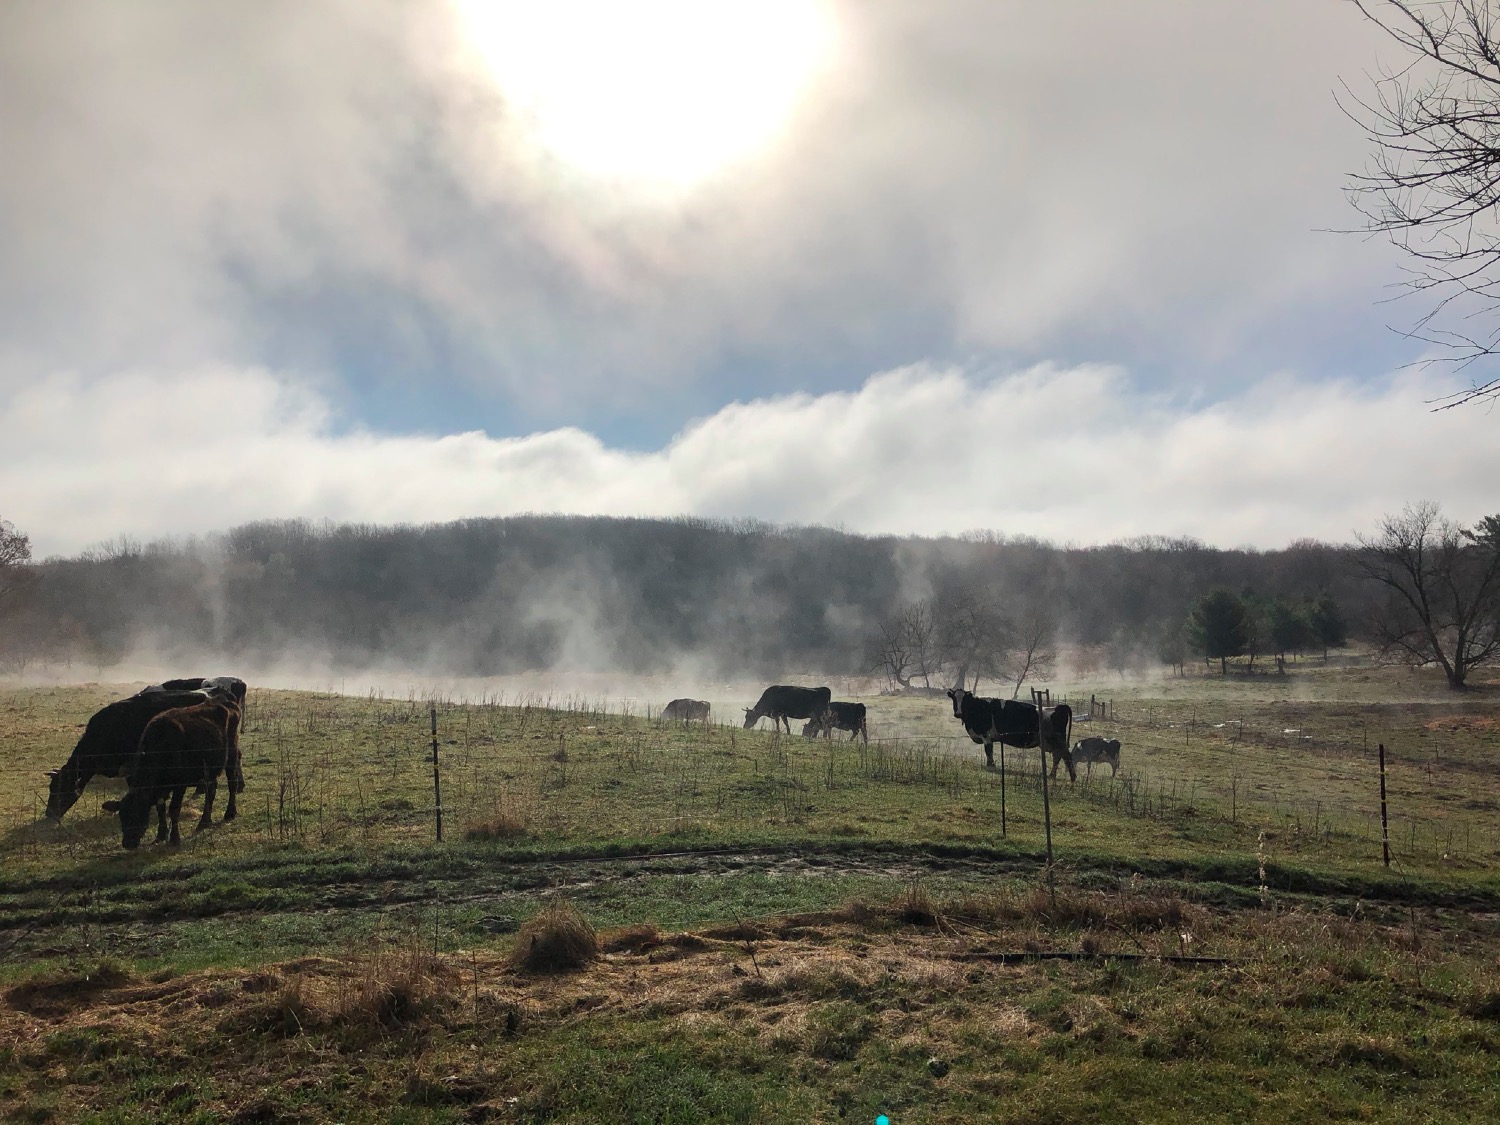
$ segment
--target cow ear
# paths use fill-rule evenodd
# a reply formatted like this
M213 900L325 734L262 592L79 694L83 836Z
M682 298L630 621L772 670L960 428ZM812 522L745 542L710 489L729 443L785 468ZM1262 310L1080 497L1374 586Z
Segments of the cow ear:
M103 811L108 812L117 812L120 807L120 801L116 800L106 800L101 806Z
M50 778L54 778L58 777L60 773L60 769L53 769L46 771L46 775Z

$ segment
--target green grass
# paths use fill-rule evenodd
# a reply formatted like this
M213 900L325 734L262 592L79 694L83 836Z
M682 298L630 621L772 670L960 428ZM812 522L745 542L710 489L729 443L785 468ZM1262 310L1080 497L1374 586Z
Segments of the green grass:
M97 810L121 785L97 780L58 829L35 825L48 769L64 761L83 721L121 688L0 689L0 1118L22 1120L782 1121L906 1121L1479 1120L1500 1117L1500 926L1500 702L1492 688L1454 697L1425 678L1356 664L1299 666L1287 677L1076 683L1071 699L1109 698L1112 716L1074 729L1122 738L1125 768L1050 789L1057 895L1036 886L1044 861L1043 803L1035 751L1009 753L1002 837L1000 779L959 731L944 698L869 697L874 744L822 743L721 726L683 728L581 702L439 702L445 841L435 842L429 717L424 700L253 690L242 739L248 783L239 820L169 847L121 851L115 821ZM608 957L578 974L531 979L506 967L516 928L563 895L596 927L695 935ZM405 1024L363 1025L338 1000L414 948L435 959L432 1004ZM1189 967L1155 960L987 961L985 953L1076 952L1227 957L1228 963ZM1374 746L1386 744L1395 864L1381 865Z

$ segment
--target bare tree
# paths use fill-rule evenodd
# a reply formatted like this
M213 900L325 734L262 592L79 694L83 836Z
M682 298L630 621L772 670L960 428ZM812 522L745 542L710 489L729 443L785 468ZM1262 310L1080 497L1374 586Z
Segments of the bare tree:
M1350 198L1366 219L1366 230L1388 236L1407 256L1408 287L1431 298L1429 307L1406 334L1443 349L1441 360L1464 369L1500 351L1500 222L1500 50L1493 0L1351 0L1361 13L1409 53L1407 65L1375 75L1373 94L1362 97L1347 91L1345 110L1365 129L1376 151L1365 172L1351 176ZM1473 376L1470 388L1434 401L1438 409L1500 396L1500 377L1486 374Z
M930 689L932 676L941 674L942 669L931 605L927 600L901 606L893 616L880 624L876 665L894 683L904 688L912 689L914 680L921 678L922 686Z
M22 586L31 576L30 562L32 554L29 538L18 530L8 521L0 518L0 599L4 599Z
M975 588L960 588L941 595L933 600L933 618L937 639L937 650L941 668L950 675L954 686L961 688L971 685L975 691L981 678L1000 679L1005 677L1002 670L1003 657L1010 646L1012 632L1010 622L993 602Z
M1038 603L1028 607L1020 613L1009 635L1009 644L1003 658L1002 678L1013 685L1012 699L1016 698L1021 687L1027 679L1051 675L1056 659L1056 620L1047 605Z
M1500 659L1500 515L1483 519L1476 532L1444 519L1436 502L1409 505L1399 516L1385 516L1375 537L1358 536L1362 550L1355 558L1364 575L1387 589L1387 602L1371 624L1383 648L1417 667L1435 663L1441 666L1451 689L1462 690L1472 669Z

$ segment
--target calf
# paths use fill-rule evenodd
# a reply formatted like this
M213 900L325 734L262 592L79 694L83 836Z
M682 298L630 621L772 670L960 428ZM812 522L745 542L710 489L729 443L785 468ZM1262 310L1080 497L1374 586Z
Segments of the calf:
M146 829L153 804L158 810L158 843L167 837L166 819L171 814L170 844L180 843L179 819L182 801L188 787L202 785L206 795L198 832L209 826L220 773L226 769L231 725L237 722L238 710L232 704L212 699L195 705L162 712L147 723L136 754L127 769L128 790L119 802L107 802L104 808L119 811L123 847L136 849ZM235 790L231 784L224 820L236 817Z
M784 724L787 735L791 733L790 718L810 719L823 713L829 706L831 699L831 690L826 686L814 688L782 685L773 685L764 690L754 708L745 709L746 718L744 724L745 729L753 728L760 718L770 716L778 730Z
M49 795L45 815L47 820L58 821L76 802L93 776L119 777L137 752L143 731L155 716L167 710L203 703L207 697L200 691L158 690L111 703L92 715L68 760L58 769L49 771Z
M1067 765L1070 779L1076 779L1076 772L1068 746L1072 717L1071 708L1066 704L1040 709L1031 704L1018 701L978 697L959 687L946 692L953 706L954 717L961 720L972 742L983 744L988 768L994 768L993 746L996 742L1020 748L1041 747L1053 755L1052 776L1056 776L1057 767L1060 761Z
M665 720L700 721L707 723L710 712L710 702L685 698L671 700L663 709L660 717Z
M1072 756L1075 764L1086 764L1090 773L1093 762L1104 762L1111 766L1113 778L1119 769L1120 743L1118 739L1106 739L1096 736L1091 736L1077 742L1073 747Z
M804 737L816 737L820 732L830 739L833 728L851 732L850 741L862 736L865 744L869 742L866 723L866 706L862 703L832 701L822 715L813 715L805 725L802 732Z

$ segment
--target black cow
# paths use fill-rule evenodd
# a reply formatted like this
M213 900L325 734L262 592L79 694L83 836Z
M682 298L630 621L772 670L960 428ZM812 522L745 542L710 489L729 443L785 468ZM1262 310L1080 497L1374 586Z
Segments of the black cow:
M1073 746L1072 755L1074 763L1088 765L1090 773L1093 762L1103 762L1111 765L1112 777L1116 774L1119 768L1121 744L1118 739L1106 739L1096 736L1090 736L1079 741Z
M207 697L202 692L163 690L135 696L109 704L89 718L84 732L66 763L59 769L50 771L49 796L45 817L57 822L76 802L93 776L119 777L137 752L143 731L154 716L168 710L203 703Z
M862 703L832 701L822 716L814 715L803 728L803 736L811 738L821 733L830 738L833 728L851 732L850 741L862 736L865 743L869 742L866 723L866 705Z
M105 809L119 811L123 846L129 850L138 847L149 821L152 806L158 810L158 843L167 837L166 819L171 814L170 844L180 843L179 819L182 802L187 788L201 785L207 797L197 831L209 827L220 774L228 764L230 731L238 722L238 709L231 701L211 698L195 705L165 711L152 718L142 734L139 747L127 769L128 790L120 801L106 802ZM231 784L224 820L236 817L235 790Z
M679 698L669 702L661 712L661 718L665 720L700 721L707 722L710 712L710 702L684 698Z
M827 686L814 688L782 685L773 685L764 690L755 707L745 709L746 718L744 724L745 729L753 728L760 718L768 716L773 719L773 727L784 725L787 735L791 732L789 718L809 719L822 714L828 707L831 701L831 691Z
M1068 748L1072 713L1067 703L1040 710L1032 704L1019 701L978 697L963 689L951 689L947 693L952 703L954 716L962 721L969 736L977 744L983 744L988 768L994 768L993 745L997 742L1019 748L1037 747L1041 738L1044 749L1053 755L1052 774L1055 778L1059 760L1067 765L1070 779L1076 779L1076 771Z

